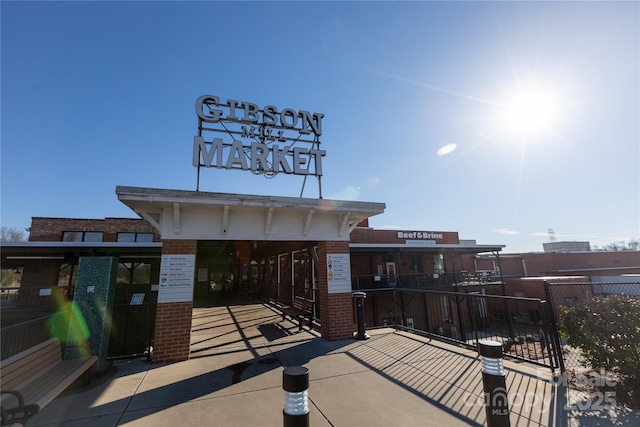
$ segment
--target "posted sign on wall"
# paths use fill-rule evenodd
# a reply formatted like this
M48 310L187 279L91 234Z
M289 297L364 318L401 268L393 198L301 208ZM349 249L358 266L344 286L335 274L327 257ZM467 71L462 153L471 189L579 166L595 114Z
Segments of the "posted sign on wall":
M167 254L162 256L160 270L160 280L158 298L158 303L181 302L193 301L193 291L195 267L195 254Z
M351 283L350 260L350 254L327 254L327 271L328 293L350 293L352 290Z

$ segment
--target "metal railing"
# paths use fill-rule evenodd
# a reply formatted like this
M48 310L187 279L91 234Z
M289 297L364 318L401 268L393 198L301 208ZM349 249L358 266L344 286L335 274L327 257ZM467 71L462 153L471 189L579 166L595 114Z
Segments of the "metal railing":
M3 309L11 309L15 308L23 311L34 311L51 309L55 309L60 301L73 299L72 288L67 286L59 286L55 287L45 287L47 288L32 287L4 288L0 290L0 300Z
M18 324L6 327L0 330L1 353L1 361L30 348L47 340L52 337L61 337L65 336L68 329L70 315L69 311L62 311L51 315L42 317Z
M560 351L556 324L546 301L537 299L484 294L470 291L460 292L399 288L377 290L367 297L369 308L373 310L373 327L393 326L416 333L443 340L462 344L471 348L477 348L479 340L484 339L496 340L502 343L505 356L550 368L563 370L562 355Z
M455 273L429 274L424 273L388 275L354 275L351 280L353 290L368 290L382 288L416 288L421 289L428 288L449 287L455 285L461 285L500 284L500 277L495 276L492 272L477 272L471 273L465 272Z

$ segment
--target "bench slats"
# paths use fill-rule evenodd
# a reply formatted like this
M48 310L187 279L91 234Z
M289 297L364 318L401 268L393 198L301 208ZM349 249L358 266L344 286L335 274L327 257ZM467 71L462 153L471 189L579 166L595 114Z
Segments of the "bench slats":
M44 342L0 362L0 369L2 372L2 389L11 389L32 379L40 369L61 358L61 346L60 342L56 337Z
M89 370L92 365L98 360L98 356L92 356L69 359L62 359L62 348L60 342L56 337L37 345L5 360L0 363L0 368L2 376L2 390L13 390L22 394L25 405L36 405L36 411L44 407L54 399L76 380ZM15 408L18 404L17 398L9 394L2 394L2 408Z
M37 404L39 408L43 408L81 376L98 360L98 356L91 356L81 358L60 360L39 375L38 381L29 382L23 394L26 402ZM17 390L22 392L20 388Z

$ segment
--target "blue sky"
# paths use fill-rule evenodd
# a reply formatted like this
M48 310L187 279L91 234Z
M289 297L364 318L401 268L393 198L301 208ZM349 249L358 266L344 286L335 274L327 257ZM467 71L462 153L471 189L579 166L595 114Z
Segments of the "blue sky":
M91 218L136 216L115 197L116 185L196 190L196 170L191 164L193 137L197 131L195 100L207 94L265 105L324 113L322 147L327 153L323 163L323 198L386 202L386 212L369 221L376 228L459 232L461 239L475 239L482 244L506 244L506 252L540 251L552 228L558 240L587 241L597 245L640 237L640 5L635 2L1 2L1 225L26 229L32 216ZM248 172L207 169L201 173L201 191L299 196L303 178L280 174L271 180ZM304 197L318 197L314 178L307 182Z

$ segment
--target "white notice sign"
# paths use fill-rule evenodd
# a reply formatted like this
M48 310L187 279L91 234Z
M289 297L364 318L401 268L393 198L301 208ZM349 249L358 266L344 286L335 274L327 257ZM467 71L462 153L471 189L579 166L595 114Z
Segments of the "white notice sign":
M193 301L193 289L195 269L195 254L177 254L173 255L169 254L167 255L162 255L160 271L160 280L158 298L158 303L179 302Z
M327 254L327 271L328 293L351 293L352 291L351 283L350 260L350 254Z

